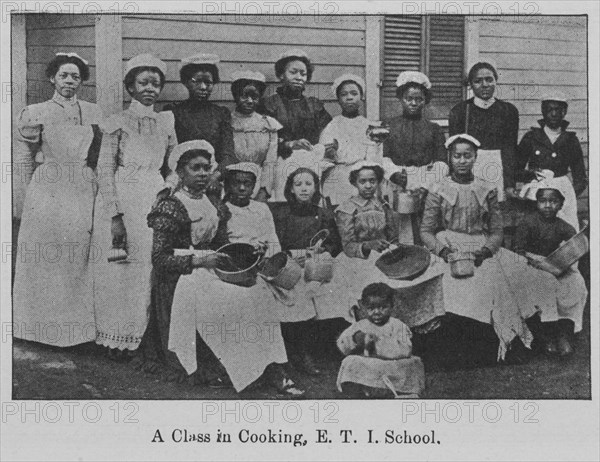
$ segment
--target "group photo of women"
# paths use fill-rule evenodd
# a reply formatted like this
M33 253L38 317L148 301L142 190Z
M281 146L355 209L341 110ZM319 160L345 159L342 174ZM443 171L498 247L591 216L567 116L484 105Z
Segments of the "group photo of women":
M27 106L12 124L17 133L12 159L26 179L14 193L19 218L13 286L13 332L19 342L34 342L59 350L92 344L99 361L113 361L152 380L199 389L230 389L241 396L254 389L271 390L276 397L304 397L310 384L329 379L337 392L320 398L419 398L425 394L430 370L518 367L541 356L567 362L577 348L577 334L582 331L589 287L577 266L588 250L586 224L578 218L577 199L589 185L578 134L568 129L569 97L556 91L539 97L539 127L522 127L516 105L497 96L498 69L484 60L468 68L466 80L471 97L456 104L447 115L448 128L428 119L426 110L438 90L427 74L410 69L398 73L396 81L397 116L382 121L365 118L367 87L364 77L347 72L336 76L329 90L341 109L334 117L308 89L318 68L303 49L290 49L271 59L277 85L273 89L264 74L248 66L224 78L221 57L199 46L198 52L177 62L180 82L188 99L156 109L166 82L168 64L149 50L126 61L121 81L132 102L121 112L104 115L100 107L77 96L91 72L88 61L67 49L47 63L45 75L55 94L47 101ZM38 258L31 250L36 243L75 247L72 258ZM222 80L227 80L234 110L212 102L211 96ZM50 182L43 172L52 166L74 166L74 174ZM519 129L529 129L519 140Z

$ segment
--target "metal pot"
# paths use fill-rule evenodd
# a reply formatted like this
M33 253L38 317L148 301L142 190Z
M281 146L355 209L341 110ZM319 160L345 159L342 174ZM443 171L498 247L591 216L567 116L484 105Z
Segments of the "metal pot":
M456 278L464 278L473 277L475 268L474 262L475 258L472 252L453 252L448 255L448 261L450 264L451 271L451 275Z
M290 291L298 282L302 275L302 269L296 261L283 252L279 252L266 260L264 265L260 273L263 278L276 286Z
M258 271L258 266L262 259L262 255L257 252L255 247L249 244L243 243L231 243L223 246L216 251L229 255L233 261L233 265L222 266L221 265L214 269L215 273L222 281L244 287L250 287L256 284L256 280Z

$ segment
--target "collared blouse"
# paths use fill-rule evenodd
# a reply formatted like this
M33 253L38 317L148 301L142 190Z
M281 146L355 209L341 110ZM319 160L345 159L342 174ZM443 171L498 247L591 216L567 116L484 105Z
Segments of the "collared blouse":
M539 121L540 127L531 127L530 131L525 134L518 147L515 167L517 180L525 182L531 181L535 178L532 171L536 169L548 169L554 172L555 177L567 175L570 169L572 174L574 190L577 196L585 190L588 183L581 145L575 132L566 130L568 123L564 120L560 134L553 144L543 129L544 123L543 119Z
M437 255L447 245L437 240L435 236L439 230L448 230L471 235L485 235L487 239L485 245L492 253L496 253L499 249L503 239L503 223L498 201L497 192L493 185L477 178L466 184L459 183L448 177L444 181L436 183L427 196L423 217L420 229L423 242L429 249Z
M398 238L398 225L393 218L391 209L388 205L377 198L365 199L359 196L354 196L338 206L335 213L336 221L341 238L344 252L348 257L367 258L369 254L363 252L362 246L364 242L377 239L384 239L390 241Z

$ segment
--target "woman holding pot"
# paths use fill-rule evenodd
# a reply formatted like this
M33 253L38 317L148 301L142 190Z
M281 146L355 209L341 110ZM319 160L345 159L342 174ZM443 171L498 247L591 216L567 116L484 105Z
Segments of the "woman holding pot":
M94 228L94 240L102 253L95 267L94 300L98 332L96 342L118 351L137 349L146 328L151 293L152 249L152 231L148 227L146 217L159 192L163 192L166 186L161 172L168 172L167 161L170 153L177 143L173 114L169 112L155 113L154 106L165 83L166 64L149 53L133 57L127 64L124 79L125 88L132 98L129 108L108 118L102 125L103 135L99 164L100 201Z
M241 392L261 377L283 394L295 397L304 393L289 377L283 366L287 361L286 351L281 332L280 321L288 319L289 307L284 304L285 298L262 278L256 275L262 256L279 252L280 248L271 214L266 204L251 200L251 196L260 171L259 167L252 163L239 163L226 167L224 201L231 214L226 227L226 234L231 244L246 244L245 248L254 249L251 255L239 247L239 252L234 256L238 261L251 262L248 267L241 268L238 264L224 276L222 266L218 268L220 274L203 267L180 277L173 298L169 339L169 349L175 353L188 374L194 373L198 366L196 344L196 331L208 346L224 367L236 391Z
M231 213L223 205L219 196L205 193L210 175L215 165L211 162L215 151L210 144L203 140L194 140L177 145L169 157L169 169L176 173L179 181L173 192L167 197L157 202L148 216L148 225L153 231L152 258L153 269L152 280L152 300L148 327L144 334L140 348L144 358L142 369L152 372L165 364L169 372L168 380L182 381L187 375L173 353L168 349L171 312L174 292L181 275L190 274L197 268L214 268L219 262L226 263L229 259L228 255L217 253L179 255L180 249L214 250L228 243L226 225ZM202 374L207 375L210 364L202 364ZM205 357L205 350L198 341L199 352ZM219 383L219 376L210 378L215 383Z
M406 71L399 74L396 83L396 94L402 109L402 114L389 121L390 136L383 143L383 164L388 182L384 188L392 207L401 213L400 234L400 241L409 244L420 243L418 228L426 194L432 184L448 174L447 155L444 145L445 137L439 125L426 119L423 114L425 107L432 99L431 84L426 74L414 71ZM402 200L408 203L403 205Z
M55 90L53 97L48 101L26 107L21 113L17 122L18 135L14 153L15 173L20 172L20 178L14 174L15 199L17 215L21 220L18 242L14 286L14 313L15 337L63 347L93 341L95 337L91 270L88 265L95 196L95 170L98 157L99 135L98 125L103 118L100 106L78 99L77 94L82 82L88 80L90 73L87 61L75 53L57 53L46 68L46 76ZM36 254L30 252L37 247Z
M467 133L450 137L446 142L451 168L450 176L435 184L427 196L421 228L421 239L428 249L445 262L437 262L444 267L443 290L445 311L483 323L492 325L499 340L498 359L503 360L510 349L514 348L514 360L521 361L519 340L529 348L532 339L530 329L536 331L536 323L525 323L540 310L556 304L551 295L535 289L547 285L536 280L527 264L526 259L500 247L504 235L496 185L475 176L473 171L478 155L479 141Z

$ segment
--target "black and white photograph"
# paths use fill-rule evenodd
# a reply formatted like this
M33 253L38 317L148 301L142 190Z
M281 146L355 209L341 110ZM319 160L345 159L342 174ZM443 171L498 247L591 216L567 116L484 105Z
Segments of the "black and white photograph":
M500 2L207 2L171 4L152 2L2 2L2 392L3 458L9 460L367 460L381 459L474 460L593 460L598 457L598 308L597 292L598 160L591 152L598 152L598 5L582 2ZM48 448L17 446L39 431Z

